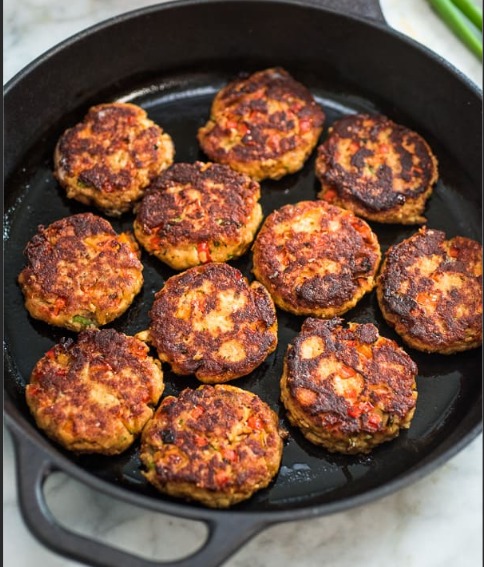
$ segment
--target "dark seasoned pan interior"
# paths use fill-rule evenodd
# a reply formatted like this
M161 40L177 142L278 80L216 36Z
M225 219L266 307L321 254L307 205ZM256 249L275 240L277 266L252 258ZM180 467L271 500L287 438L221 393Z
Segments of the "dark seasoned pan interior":
M254 511L276 511L329 504L363 494L395 481L449 449L459 438L456 432L477 427L480 419L481 380L481 349L450 356L428 355L406 348L419 367L417 410L410 430L401 433L397 439L376 449L369 456L336 456L308 443L299 432L288 424L279 396L279 380L286 346L300 329L303 319L278 310L279 344L277 350L253 373L232 383L256 393L279 413L282 423L290 432L279 474L271 486L234 509ZM16 279L24 264L23 249L40 224L48 224L59 218L90 209L66 198L52 175L52 156L55 143L64 129L81 119L90 104L115 100L128 100L143 106L151 119L158 123L174 138L177 162L205 159L196 142L196 130L206 121L214 93L238 72L256 70L256 64L242 60L231 64L230 70L215 66L152 77L149 83L140 82L113 86L110 92L97 92L48 129L32 145L6 183L5 262L5 333L10 371L5 378L5 388L25 419L35 427L24 400L24 388L35 362L56 342L70 333L34 320L27 315ZM427 207L428 226L444 230L449 237L459 234L480 240L481 199L478 181L480 173L473 164L461 163L427 131L393 106L367 96L353 85L325 83L324 78L294 67L285 66L296 78L307 85L324 108L327 117L322 141L330 124L344 114L357 111L381 112L424 135L440 161L440 179ZM148 495L160 500L170 500L150 487L141 474L136 444L119 457L77 456L59 450L80 467L93 475L134 493ZM154 294L174 272L143 252L145 284L128 312L110 326L128 334L133 334L146 328ZM262 205L265 216L282 205L316 197L319 186L314 177L314 153L301 172L276 181L262 182ZM373 292L343 317L346 321L375 322L383 336L402 342L383 321ZM375 224L371 226L377 234L383 249L411 234L417 228ZM167 387L164 395L176 394L184 388L199 385L195 379L175 376L164 366ZM241 260L231 263L251 278L251 254L247 253ZM116 231L130 230L134 216L128 215L112 222Z

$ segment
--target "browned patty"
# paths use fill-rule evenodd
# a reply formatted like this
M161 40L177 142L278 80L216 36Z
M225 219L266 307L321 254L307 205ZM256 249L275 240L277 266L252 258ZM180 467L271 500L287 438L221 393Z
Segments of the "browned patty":
M198 501L209 507L225 508L248 498L269 484L278 471L282 457L283 445L276 413L255 394L232 386L224 385L209 386L205 385L195 390L185 389L178 398L170 396L164 399L152 419L143 430L140 458L147 470L144 474L149 482L162 492L177 497Z
M20 274L18 280L25 299L25 305L31 316L50 324L76 331L89 327L97 327L109 323L125 312L141 289L143 281L139 247L130 233L117 234L107 220L90 213L84 213L57 220L47 227L39 226L37 234L30 240L25 249L27 264Z
M137 437L146 423L153 416L153 408L158 402L164 389L163 376L159 361L148 356L148 348L143 342L110 329L96 330L81 331L76 340L67 339L51 348L35 365L29 383L26 387L26 400L38 426L52 439L67 449L78 453L100 453L108 455L118 454L127 449Z
M333 124L329 130L329 136L319 148L316 163L316 174L323 185L318 197L336 205L346 208L367 219L384 223L414 224L425 222L424 210L438 176L437 160L426 141L418 134L403 126L395 123L385 116L360 114L347 116Z
M391 325L407 344L421 351L449 354L477 347L482 344L482 245L474 240L459 236L447 240L444 232L424 227L408 238L388 249L377 282L377 295L379 304L386 321Z
M147 251L178 271L208 262L223 262L240 256L246 252L262 219L262 210L259 203L260 185L246 175L236 172L226 165L196 162L174 164L154 181L141 201L134 224L135 236Z
M139 200L152 179L173 162L174 148L171 137L149 118L142 108L130 103L106 103L91 107L82 122L65 131L59 140L55 149L54 160L55 167L54 174L67 193L67 197L75 199L87 205L94 205L109 216L118 216L131 209L134 203Z
M348 211L321 201L303 201L296 204L286 205L271 213L266 219L253 245L253 271L256 277L268 290L278 306L297 315L311 315L321 317L331 317L344 313L355 305L365 294L373 289L377 270L380 260L380 250L377 238L365 221Z
M324 446L329 451L350 454L367 453L377 446L396 437L402 428L409 428L415 411L417 396L416 383L417 367L408 355L393 341L380 336L376 327L372 324L349 323L346 327L342 319L322 320L309 318L304 322L300 334L288 345L281 382L281 398L287 410L290 422L300 428L305 437L313 443Z
M277 179L300 170L316 145L323 126L325 114L306 87L292 78L284 69L277 67L257 72L245 78L238 78L220 90L213 101L210 118L206 125L199 129L198 139L203 150L211 160L229 165L234 169L247 174L258 181L266 178Z
M145 338L154 345L161 360L169 363L176 374L185 375L194 374L200 381L208 383L220 383L249 374L275 350L277 343L277 322L274 305L266 289L257 282L249 283L239 270L223 263L210 263L190 269L167 280L164 286L155 296L155 300L149 314L151 321L148 334L140 333L139 338Z

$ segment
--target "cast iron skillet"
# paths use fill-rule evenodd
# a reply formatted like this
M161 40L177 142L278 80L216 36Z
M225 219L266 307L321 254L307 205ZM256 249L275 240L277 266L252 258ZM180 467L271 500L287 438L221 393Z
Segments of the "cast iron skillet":
M445 230L449 236L460 234L480 240L481 198L481 92L442 60L385 25L377 2L219 1L187 1L151 7L118 17L86 31L61 44L29 66L8 84L5 91L5 340L5 404L7 423L15 439L20 506L29 529L46 545L61 554L96 566L143 567L155 564L72 533L59 525L48 510L43 493L44 481L59 469L92 487L120 499L153 510L202 521L207 525L209 536L200 550L172 565L219 565L254 534L274 523L337 512L380 498L422 477L456 454L481 432L481 349L448 357L409 352L418 364L419 403L411 429L364 457L336 456L309 444L287 422L278 397L282 358L288 342L299 330L303 319L279 312L279 348L257 371L235 383L257 393L278 412L290 432L280 472L271 486L228 511L211 510L160 495L145 482L140 472L137 446L120 457L74 456L53 445L37 430L24 401L24 389L35 361L67 332L35 321L28 317L15 279L24 262L22 250L39 225L88 209L66 199L51 175L53 144L64 129L81 119L90 104L114 100L131 100L141 105L174 137L178 162L205 159L195 140L196 130L207 118L214 93L237 74L280 64L308 86L326 110L327 125L344 114L357 111L381 112L425 135L439 158L441 176L427 209L428 226ZM173 272L145 254L145 286L127 313L112 325L129 335L146 328L154 293ZM301 172L276 182L264 182L262 202L265 214L286 203L315 198L318 187L313 174L314 155ZM343 318L377 324L382 334L400 341L383 321L372 293ZM412 233L415 227L373 225L384 249ZM166 368L166 394L177 393L184 387L197 387L194 379L175 379ZM234 264L251 278L249 254ZM113 223L116 230L131 228L131 215Z

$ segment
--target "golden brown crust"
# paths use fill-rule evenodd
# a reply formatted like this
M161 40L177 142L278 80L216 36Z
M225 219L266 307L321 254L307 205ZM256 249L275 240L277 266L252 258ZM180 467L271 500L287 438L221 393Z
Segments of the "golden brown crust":
M360 114L347 116L333 124L329 131L329 136L319 148L316 163L316 174L323 185L318 197L336 205L346 208L367 219L384 223L415 224L425 222L424 209L438 176L437 160L426 141L419 135L405 127L397 124L382 115L371 115Z
M209 507L225 508L246 499L269 484L278 471L282 456L283 446L276 413L256 395L232 386L223 385L209 386L204 385L195 390L184 389L178 398L170 396L164 399L152 419L143 431L140 458L147 470L144 474L149 482L162 492L177 497L198 501Z
M262 219L262 210L259 203L260 185L247 176L234 171L226 165L196 162L175 164L157 178L148 189L139 206L134 225L135 236L147 251L178 271L208 262L222 262L241 256L248 248Z
M321 317L331 317L342 314L354 306L364 294L372 290L375 283L375 277L381 255L377 239L367 223L350 212L321 201L304 201L293 205L286 205L270 214L266 219L253 245L253 270L256 277L268 289L276 304L283 309L299 315L311 315Z
M277 345L277 322L274 305L266 289L257 282L249 283L239 270L223 263L211 263L192 268L167 280L164 287L157 293L150 314L149 340L155 347L161 360L169 363L176 374L185 375L193 374L201 381L207 383L221 383L249 374L273 352Z
M408 355L393 341L380 336L376 327L371 324L350 323L345 327L342 320L338 318L326 321L308 318L303 325L301 331L288 347L281 384L281 398L287 410L290 422L301 429L306 438L316 444L324 446L329 451L349 454L368 453L376 446L397 436L402 428L410 427L416 404L417 396L416 383L417 367Z
M46 227L39 226L38 232L27 245L25 251L27 264L20 274L18 280L25 298L25 305L31 316L50 324L76 331L92 326L97 327L107 324L125 312L141 289L143 281L139 247L130 233L117 234L107 220L90 213L83 213L58 220Z
M229 165L234 169L247 174L258 181L266 178L277 179L300 170L316 145L325 119L324 113L305 86L296 81L283 69L278 67L257 72L248 77L235 80L219 91L213 102L210 120L198 131L198 139L203 150L211 160Z
M55 169L54 173L59 182L67 190L67 196L88 205L94 205L110 216L118 216L131 209L133 205L143 194L146 187L152 179L173 162L174 148L171 137L152 121L148 119L145 111L136 105L129 103L106 103L91 107L82 122L65 131L58 141L54 155Z
M153 413L153 408L157 403L164 389L163 375L159 362L148 356L148 348L143 342L110 329L82 331L75 342L71 339L64 340L48 351L38 362L33 370L30 381L26 388L26 400L38 426L51 438L69 450L81 453L99 453L110 455L121 453L131 445Z
M474 240L458 236L447 240L444 232L424 227L409 238L389 248L386 254L377 283L377 298L384 317L408 345L421 351L449 354L474 348L482 345L482 245Z

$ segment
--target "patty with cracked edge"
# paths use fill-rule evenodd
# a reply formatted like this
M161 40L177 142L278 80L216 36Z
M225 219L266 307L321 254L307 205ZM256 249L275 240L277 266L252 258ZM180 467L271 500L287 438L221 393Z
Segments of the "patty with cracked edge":
M37 233L28 243L25 249L27 264L19 275L18 280L25 299L25 306L32 317L52 325L66 328L73 331L79 331L89 327L98 327L109 323L124 313L142 288L143 280L139 246L130 232L117 234L108 221L91 213L82 213L60 219L47 226L39 225Z
M329 318L343 313L354 307L361 298L374 287L377 270L381 256L378 240L366 222L349 211L330 205L323 201L302 201L295 204L286 205L272 212L265 220L254 242L253 249L253 271L256 277L268 290L277 306L294 314Z
M26 401L37 424L51 439L73 452L113 455L123 452L135 441L144 426L151 417L164 389L163 375L160 363L148 355L148 348L142 341L110 329L90 329L79 333L76 340L64 339L49 350L36 364L31 375L30 382L26 387Z
M377 282L377 296L379 305L385 319L409 346L424 352L450 354L478 347L482 344L482 245L474 240L459 236L448 239L443 231L423 227L418 232L387 250Z
M331 203L348 209L366 219L383 223L418 224L427 221L423 215L427 201L438 178L438 162L427 142L417 133L381 115L356 114L345 117L331 125L328 137L318 148L316 163L316 175L323 186L317 196Z
M238 78L221 89L216 95L212 104L210 119L198 132L198 140L205 154L213 161L226 164L258 181L268 178L277 179L300 170L315 147L321 134L325 118L325 114L308 89L279 66L257 72L252 75Z
M131 103L118 103L101 104L91 107L82 121L62 134L56 146L54 154L54 175L66 192L67 196L89 206L94 206L109 216L118 216L130 210L144 193L145 189L156 176L173 162L175 149L171 137L158 125L148 118L147 113L140 107Z
M224 165L209 163L196 162L192 163L176 163L159 176L150 186L139 205L134 225L135 236L146 250L174 269L181 270L208 262L222 262L242 256L249 247L262 220L262 210L259 203L260 185L245 174L239 173Z
M169 363L174 373L181 375L194 375L203 383L222 383L248 374L260 365L277 347L277 321L274 304L267 290L258 282L249 283L239 270L224 263L208 263L185 271L169 278L162 289L156 293L154 302L149 314L151 320L149 330L137 334L142 340L146 340L156 348L160 361Z
M392 340L379 336L378 329L372 324L349 323L346 327L342 319L323 320L308 318L304 323L299 334L288 346L281 381L281 397L291 424L299 428L305 437L313 443L325 447L328 451L349 454L368 453L381 443L389 441L399 435L401 429L409 429L415 410L418 396L416 386L417 367L408 354Z
M255 394L229 385L204 385L195 390L185 388L177 398L170 396L163 400L152 419L146 426L142 434L140 459L146 468L144 474L148 481L163 493L179 498L197 501L211 508L226 508L249 498L256 492L268 486L279 470L282 456L284 432L280 429L276 413Z

